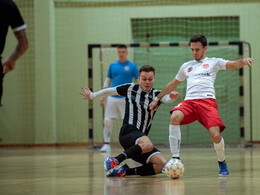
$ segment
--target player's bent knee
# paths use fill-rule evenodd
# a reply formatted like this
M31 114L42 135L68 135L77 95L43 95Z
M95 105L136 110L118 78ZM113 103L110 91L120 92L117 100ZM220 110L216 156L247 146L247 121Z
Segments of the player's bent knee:
M211 140L215 143L217 144L218 143L221 141L222 137L220 133L220 131L219 127L211 127L210 129L209 127L209 132Z
M154 147L155 146L151 143L147 143L149 144L147 146L148 150L152 150Z
M146 143L142 144L139 144L142 149L142 153L147 153L153 150L154 147L152 143Z
M112 126L113 122L113 120L109 118L105 118L104 121L104 125L107 126Z
M182 119L182 117L180 113L176 111L173 111L171 115L171 124L175 125L179 125Z
M146 153L152 151L154 147L152 143L147 143L144 145L143 152L144 153Z
M211 138L213 142L217 144L220 143L220 142L222 138L220 135L214 134L216 135L212 135Z

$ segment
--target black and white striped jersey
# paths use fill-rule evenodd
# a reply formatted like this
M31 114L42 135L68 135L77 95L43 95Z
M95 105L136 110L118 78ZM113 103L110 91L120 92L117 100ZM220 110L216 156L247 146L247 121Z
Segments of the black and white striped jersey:
M149 132L151 127L152 120L154 116L155 112L153 112L149 109L149 105L153 100L160 92L160 90L157 90L152 88L150 92L148 93L144 92L140 87L139 84L129 83L131 84L124 84L116 87L116 89L118 94L126 97L125 114L123 122L123 124L128 124L133 125L138 129L148 135ZM159 100L158 105L160 105L160 101Z

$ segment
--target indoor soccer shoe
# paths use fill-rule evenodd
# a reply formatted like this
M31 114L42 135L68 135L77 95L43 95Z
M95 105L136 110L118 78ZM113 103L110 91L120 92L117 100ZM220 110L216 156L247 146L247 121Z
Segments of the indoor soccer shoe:
M108 177L124 177L126 173L126 170L129 168L127 164L125 164L119 167L120 168L110 170L106 175Z
M221 162L217 162L219 163L219 167L220 171L219 172L219 176L225 176L229 175L229 172L227 168L227 165L225 161Z
M110 171L108 170L112 169L118 165L119 165L119 163L117 159L113 157L111 157L107 158L107 159L104 163L104 167L105 171Z
M104 144L102 148L101 147L100 152L108 153L111 152L111 148L109 144Z

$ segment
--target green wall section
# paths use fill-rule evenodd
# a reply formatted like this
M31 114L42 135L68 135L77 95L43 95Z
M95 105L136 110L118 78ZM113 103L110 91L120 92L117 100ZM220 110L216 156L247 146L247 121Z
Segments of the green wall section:
M239 17L240 23L239 35L241 40L251 43L252 55L256 61L252 69L253 95L253 140L259 141L260 137L258 117L260 113L260 105L258 101L260 97L260 92L258 84L258 76L260 72L259 62L260 42L259 36L260 28L260 3L253 3L181 5L126 7L96 7L80 6L68 7L66 3L58 6L51 0L38 1L27 0L18 2L25 20L28 27L27 31L29 36L30 46L29 50L17 63L16 70L5 76L3 102L4 106L0 108L0 132L1 144L26 144L57 143L88 142L88 104L79 94L80 88L88 85L87 52L87 45L93 43L132 43L132 36L131 19L146 18L193 17L219 17L224 16ZM246 105L245 109L246 119L246 140L250 139L249 113L248 68L245 68L245 77L246 91L244 100ZM16 42L10 29L3 57L4 59L13 51ZM102 119L96 124L94 133L96 141L102 142ZM101 109L98 104L98 100L94 100L95 111L101 115ZM117 140L118 135L114 133L113 140ZM99 88L100 84L95 84L95 91Z

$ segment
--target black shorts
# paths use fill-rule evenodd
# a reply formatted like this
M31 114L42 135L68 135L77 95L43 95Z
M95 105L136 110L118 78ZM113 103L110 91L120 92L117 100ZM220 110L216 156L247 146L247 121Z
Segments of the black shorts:
M132 146L136 145L136 140L141 137L144 136L148 136L134 126L132 125L126 125L124 124L121 128L119 136L119 141L121 145L124 149L125 150L131 147ZM160 153L160 151L156 148L154 146L153 150L147 153L141 154L134 157L132 157L132 159L142 164L147 164L150 158L155 154Z

